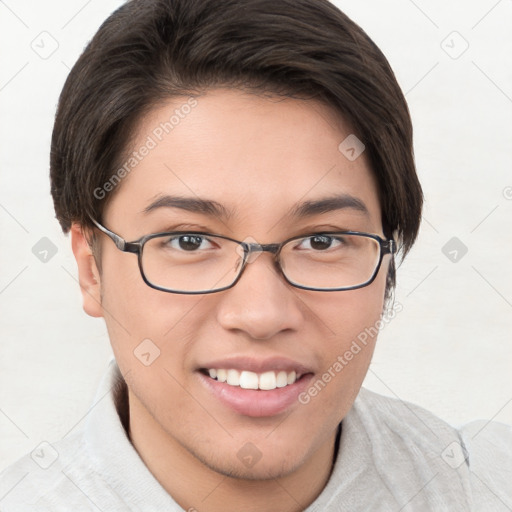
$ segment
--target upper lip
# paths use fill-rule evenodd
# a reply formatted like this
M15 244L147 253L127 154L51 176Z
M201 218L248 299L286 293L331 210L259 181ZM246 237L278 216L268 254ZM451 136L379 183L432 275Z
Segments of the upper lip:
M313 373L312 369L294 360L284 357L273 357L262 359L257 359L253 357L239 356L212 361L200 366L200 369L235 369L239 371L251 371L257 373L263 373L269 371L283 371L290 372L294 371L299 375L303 375L309 373Z

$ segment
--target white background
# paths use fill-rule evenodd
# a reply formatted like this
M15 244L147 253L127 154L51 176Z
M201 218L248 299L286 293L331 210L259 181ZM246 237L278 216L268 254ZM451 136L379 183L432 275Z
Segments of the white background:
M512 66L512 0L452 1L428 0L340 0L335 3L366 30L388 58L407 97L415 128L415 151L419 174L427 200L418 244L399 270L396 299L404 308L382 332L365 385L384 394L420 404L455 425L481 417L512 423ZM0 2L1 67L0 72L1 145L0 223L2 246L0 252L0 470L44 440L53 442L80 424L92 404L93 395L111 353L103 320L88 318L82 310L75 265L69 246L69 239L62 235L54 215L49 190L49 144L57 99L70 68L99 25L122 2L111 0L49 1L7 0ZM454 236L466 245L468 252L454 263L443 254L442 247ZM50 238L58 252L44 264L31 251L42 237ZM56 51L44 60L32 48L42 48L41 37L47 52L58 44Z

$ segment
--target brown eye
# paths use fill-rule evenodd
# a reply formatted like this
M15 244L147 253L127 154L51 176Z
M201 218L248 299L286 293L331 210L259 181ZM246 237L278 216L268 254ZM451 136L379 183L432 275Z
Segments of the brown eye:
M197 236L185 235L179 237L178 242L180 249L187 251L193 251L201 247L203 241L203 237Z
M297 244L297 249L302 250L311 250L320 252L325 251L329 249L337 248L343 245L344 240L342 238L321 234L316 234L304 238L300 240L298 246Z
M333 240L332 237L327 236L323 235L318 235L320 236L314 236L310 238L310 247L316 250L324 250L330 248L331 245Z
M212 248L212 242L204 236L193 234L188 234L184 234L176 235L162 239L161 244L162 248L165 248L183 252L198 252Z

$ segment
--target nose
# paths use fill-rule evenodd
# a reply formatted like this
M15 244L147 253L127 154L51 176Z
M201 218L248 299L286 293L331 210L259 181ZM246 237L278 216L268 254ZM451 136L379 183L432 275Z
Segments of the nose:
M237 283L234 287L223 292L218 309L218 322L226 330L243 332L251 338L258 340L267 340L281 332L289 330L295 331L299 329L304 319L300 300L297 296L297 291L287 283L274 264L273 254L260 253L251 259Z

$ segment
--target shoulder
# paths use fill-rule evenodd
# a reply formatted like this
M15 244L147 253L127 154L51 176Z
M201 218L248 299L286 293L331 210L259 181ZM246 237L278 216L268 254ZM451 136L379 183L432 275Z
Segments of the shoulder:
M30 453L24 456L0 473L0 511L5 512L20 512L68 510L96 510L86 493L92 482L96 485L101 485L101 479L90 469L89 458L81 431L67 438L53 443L44 442L40 444Z
M512 460L512 426L497 422L483 420L479 420L468 423L459 429L460 435L468 449L476 455L474 462L481 464L484 462L493 460L497 464L502 465L503 469L511 470Z
M399 432L412 442L416 441L427 446L441 446L445 443L460 439L457 429L422 407L406 401L381 395L362 387L353 407L353 413L357 416L359 421L364 423L368 428L373 429L380 434L387 431L392 432Z
M352 413L360 427L364 429L370 437L374 436L381 448L375 450L383 458L402 462L406 459L416 458L415 468L428 465L437 475L444 475L453 486L457 485L473 505L473 510L512 510L512 427L492 421L474 421L459 428L452 426L420 406L394 398L386 397L362 388L355 402Z
M493 510L512 510L512 426L490 421L479 420L467 424L459 429L461 440L468 452L468 464L472 485L475 510L481 510L487 503L487 497L492 496L496 508Z

